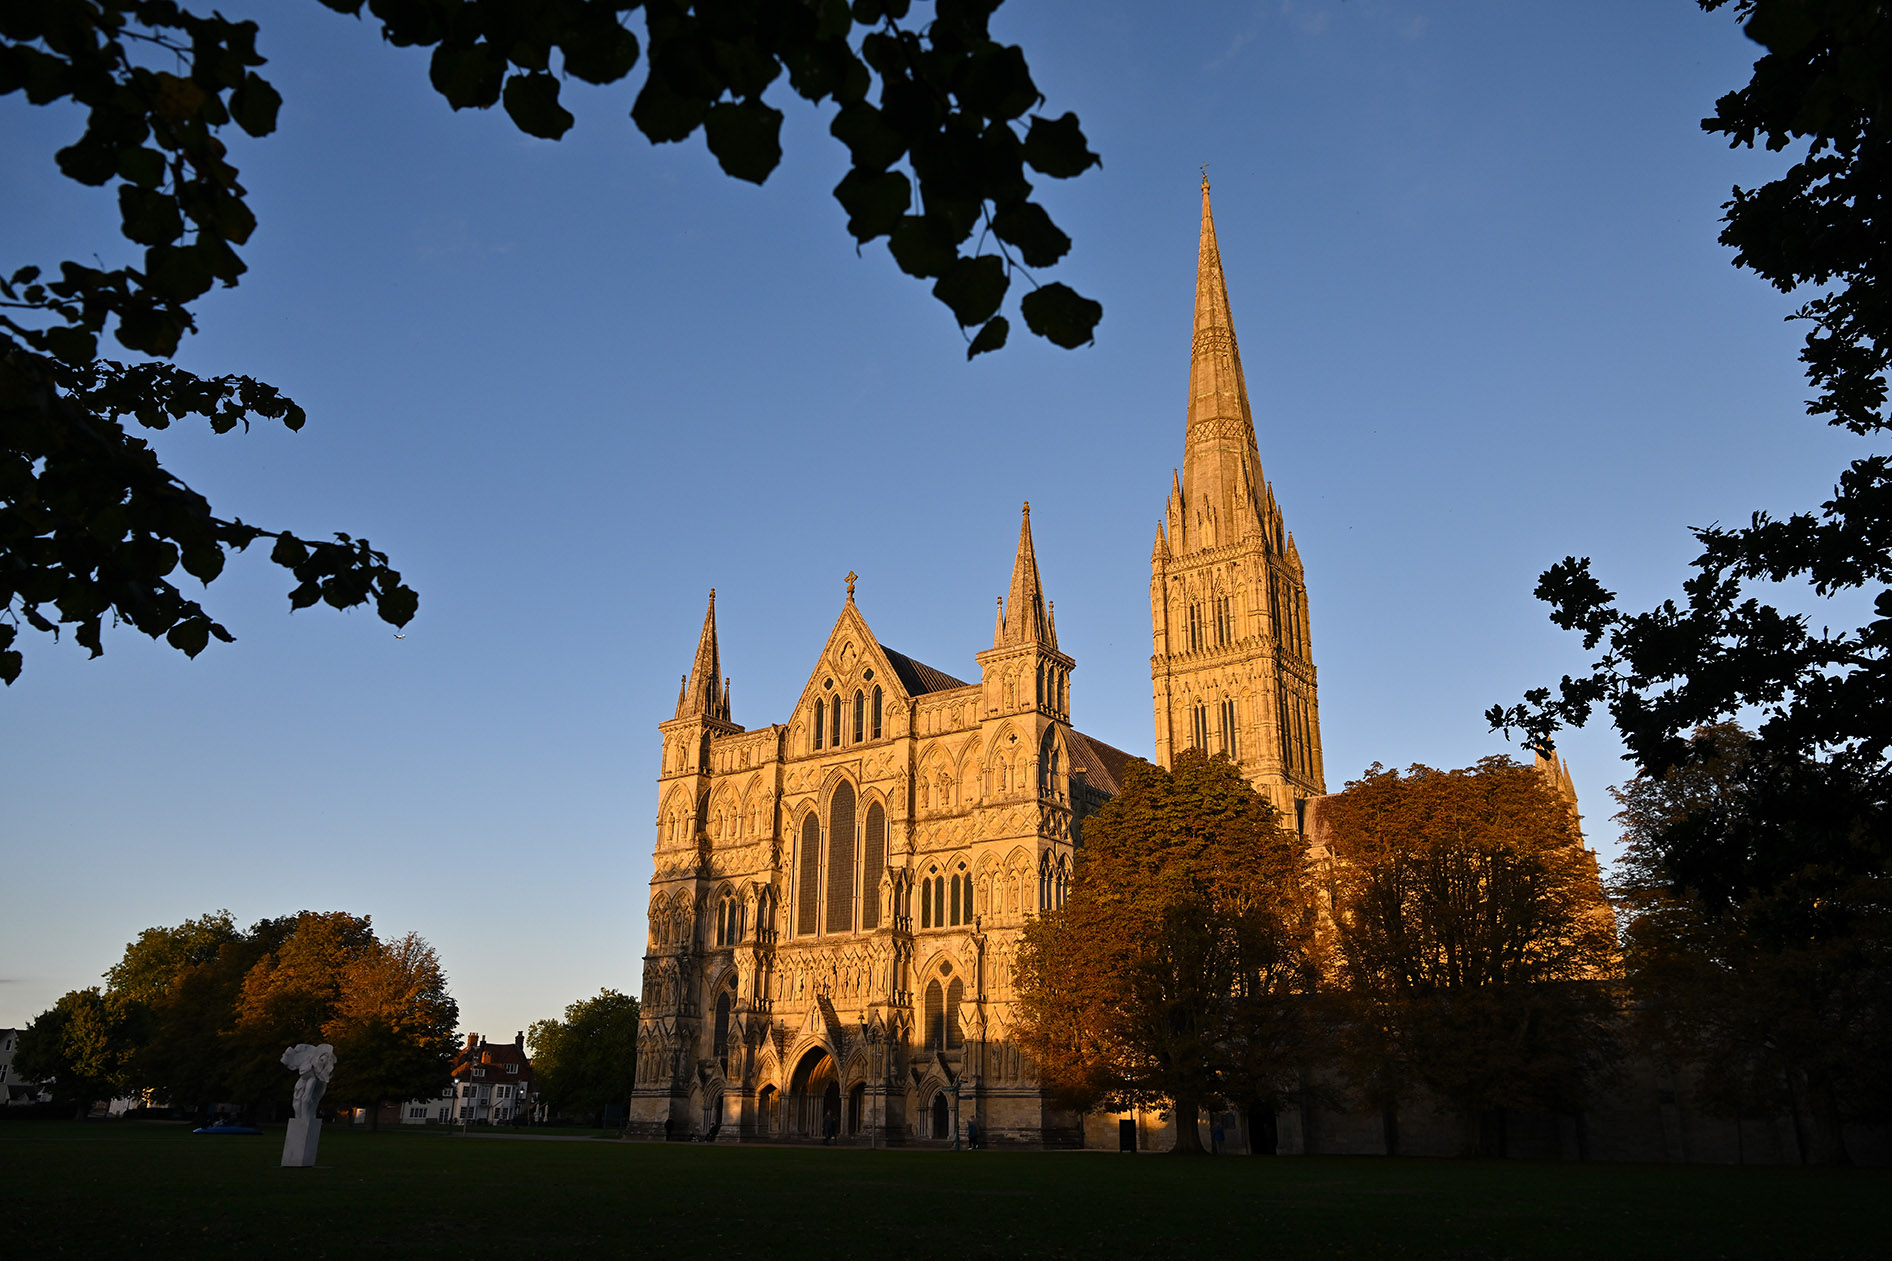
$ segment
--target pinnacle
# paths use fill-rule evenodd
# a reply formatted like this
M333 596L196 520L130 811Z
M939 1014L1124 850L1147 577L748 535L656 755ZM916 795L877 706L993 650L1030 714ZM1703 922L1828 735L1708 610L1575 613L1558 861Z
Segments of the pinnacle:
M1019 538L1009 595L1001 604L993 647L1034 642L1044 642L1055 648L1055 637L1048 620L1030 527L1030 507L1027 501L1022 508Z

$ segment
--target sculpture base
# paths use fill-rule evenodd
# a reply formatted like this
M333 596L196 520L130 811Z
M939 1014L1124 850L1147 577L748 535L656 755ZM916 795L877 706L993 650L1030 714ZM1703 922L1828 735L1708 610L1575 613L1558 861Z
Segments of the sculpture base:
M290 1120L286 1136L281 1163L283 1167L315 1167L321 1127L320 1119L296 1117Z

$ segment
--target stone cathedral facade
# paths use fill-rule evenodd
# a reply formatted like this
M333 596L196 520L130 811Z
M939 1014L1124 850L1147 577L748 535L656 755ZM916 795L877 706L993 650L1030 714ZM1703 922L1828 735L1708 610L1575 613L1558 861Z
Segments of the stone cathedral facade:
M1061 1147L1083 1142L1080 1118L1047 1106L1012 1037L1011 960L1022 923L1039 910L1062 904L1085 816L1115 793L1127 755L1070 727L1072 658L1062 652L1036 563L1028 504L989 649L977 653L978 679L965 682L881 644L856 604L851 573L845 602L790 716L755 730L735 724L720 667L713 591L693 664L662 733L659 803L631 1134L649 1138L703 1136L721 1141L837 1138L888 1143L943 1141L975 1124L990 1143ZM1205 183L1184 456L1152 554L1151 598L1156 760L1193 746L1230 754L1291 821L1324 784L1303 566L1261 468Z

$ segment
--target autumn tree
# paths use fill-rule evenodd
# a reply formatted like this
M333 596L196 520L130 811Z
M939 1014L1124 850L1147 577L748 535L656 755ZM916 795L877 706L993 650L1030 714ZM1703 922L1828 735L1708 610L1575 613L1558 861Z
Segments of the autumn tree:
M1447 772L1417 765L1404 775L1375 766L1321 806L1322 837L1330 849L1329 881L1341 964L1351 1015L1345 1052L1349 1073L1371 1100L1390 1110L1416 1084L1456 1109L1466 1122L1466 1150L1502 1155L1504 1110L1574 1110L1607 1058L1609 1000L1597 982L1614 971L1615 934L1592 854L1582 844L1573 811L1536 770L1489 757L1473 768Z
M1821 1164L1846 1162L1843 1120L1848 1115L1885 1115L1892 1101L1880 1067L1892 1059L1892 904L1884 885L1889 803L1832 761L1774 765L1755 737L1732 723L1696 731L1690 755L1660 778L1642 774L1616 793L1627 847L1616 880L1627 911L1625 962L1643 1042L1661 1061L1698 1072L1700 1101L1710 1111L1734 1117L1791 1113L1806 1157Z
M335 1045L339 1066L327 1093L337 1104L369 1107L371 1129L378 1125L379 1109L387 1103L434 1094L447 1083L456 1046L457 1004L448 994L446 979L434 948L415 932L387 941L376 940L353 953L343 965L333 1015L321 1026L321 1039Z
M637 999L607 988L596 996L567 1005L563 1018L533 1022L528 1031L534 1086L542 1102L553 1111L600 1116L610 1107L627 1105L634 1087L639 1004Z
M278 1061L284 1048L298 1042L329 1041L337 1047L340 1070L327 1095L334 1103L370 1106L431 1091L445 1084L458 1014L433 948L415 933L382 942L365 916L312 912L261 921L240 931L225 910L182 923L144 930L107 974L107 987L69 994L36 1021L29 1062L43 1054L82 1093L150 1090L172 1106L197 1110L218 1101L273 1108L287 1102L294 1082Z
M83 131L53 159L77 183L113 190L135 265L69 261L0 270L0 681L20 674L19 624L54 635L63 624L96 657L104 625L125 623L190 655L232 636L179 582L215 580L232 552L266 541L272 562L292 572L291 608L372 606L397 627L415 616L419 597L365 538L311 539L216 515L207 501L164 469L142 431L197 417L219 434L258 421L301 429L306 413L274 387L241 374L202 378L168 363L194 325L193 305L215 285L234 286L247 268L240 253L258 226L227 140L272 133L283 97L263 75L258 26L171 0L12 0L0 10L0 97L18 93L36 107L68 102L87 111ZM1022 49L993 39L988 22L1001 0L939 0L923 28L908 27L910 0L480 0L321 0L396 45L429 50L428 79L454 110L500 107L524 134L556 141L576 120L560 101L563 83L618 84L643 66L629 118L651 143L682 142L700 133L726 174L761 184L780 162L782 113L763 98L781 80L804 101L832 109L829 129L851 160L833 194L857 244L886 240L895 265L928 284L965 334L969 357L1006 344L1008 296L1030 331L1066 348L1088 343L1102 308L1060 282L1039 283L1032 273L1060 261L1072 245L1034 195L1034 180L1074 178L1097 164L1074 114L1046 115ZM102 354L108 332L130 359Z
M1308 1002L1318 974L1314 917L1305 893L1302 846L1228 758L1189 751L1169 770L1136 761L1124 778L1122 792L1086 821L1068 902L1026 924L1016 970L1021 1041L1046 1087L1063 1105L1079 1109L1162 1107L1176 1120L1177 1152L1201 1152L1198 1124L1201 1107L1272 1099L1298 1073L1308 1052Z

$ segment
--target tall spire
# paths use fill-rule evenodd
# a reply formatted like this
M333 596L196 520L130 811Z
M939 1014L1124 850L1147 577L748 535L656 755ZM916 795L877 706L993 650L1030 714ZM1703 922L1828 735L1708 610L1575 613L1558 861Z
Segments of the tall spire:
M1189 528L1209 531L1201 543L1212 545L1235 541L1253 502L1253 487L1263 483L1254 427L1212 215L1209 185L1205 176L1202 186L1202 205L1184 465L1181 484Z
M715 617L715 591L711 588L708 606L694 661L678 706L676 718L707 717L727 720L729 716L727 693L721 677Z
M994 648L1041 641L1056 650L1056 638L1048 618L1042 591L1030 526L1030 509L1027 501L1023 506L1019 538L1009 595L1002 607L998 626L995 630Z

